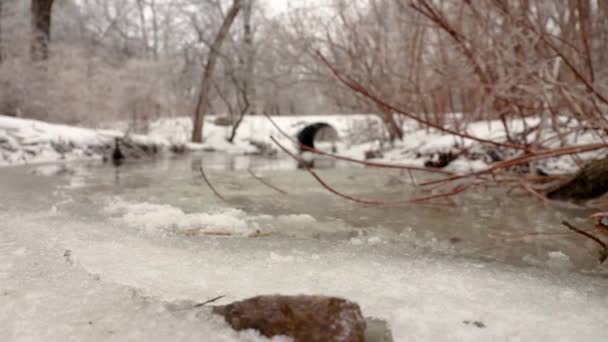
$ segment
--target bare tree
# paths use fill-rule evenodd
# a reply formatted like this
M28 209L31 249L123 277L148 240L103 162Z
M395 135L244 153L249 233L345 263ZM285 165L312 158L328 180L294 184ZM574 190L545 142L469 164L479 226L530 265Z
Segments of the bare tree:
M4 14L3 9L3 1L0 1L0 63L2 63L3 59L4 52L3 45L3 29L2 31L3 17Z
M252 12L255 0L247 0L243 9L243 43L245 51L244 55L244 64L243 87L245 94L244 96L250 99L248 108L248 112L255 115L256 109L256 102L255 87L253 83L254 79L255 54L255 50L251 19L252 19Z
M203 131L204 117L208 110L210 103L209 94L211 89L213 73L217 62L219 51L233 22L241 9L241 0L233 0L231 7L223 21L221 26L213 42L210 47L209 52L203 74L193 121L192 142L202 142L203 138Z
M51 37L51 29L52 7L55 0L32 0L31 7L32 32L31 53L32 59L36 61L48 59L48 47Z
M256 103L257 99L256 90L254 83L255 49L253 37L252 22L252 13L255 0L246 0L244 5L242 18L243 26L242 49L236 53L239 55L240 75L231 75L235 89L239 111L238 113L231 113L232 121L232 127L230 135L226 140L232 143L236 136L239 127L246 114L256 114Z

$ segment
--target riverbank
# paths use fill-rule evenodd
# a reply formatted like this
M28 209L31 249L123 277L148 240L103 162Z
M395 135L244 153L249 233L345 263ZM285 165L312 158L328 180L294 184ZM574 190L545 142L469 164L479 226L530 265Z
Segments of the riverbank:
M297 147L286 137L265 116L253 116L245 117L233 142L226 141L231 133L231 127L214 116L206 118L204 129L205 141L201 144L189 143L192 126L191 120L185 117L161 119L150 124L148 134L125 134L126 127L114 126L121 129L93 129L46 123L40 121L0 116L0 166L106 158L112 153L115 138L126 139L133 151L131 155L165 154L198 151L219 152L238 155L274 155L279 151L270 138L274 137L283 145L295 151ZM315 116L298 115L273 117L273 121L293 139L306 126L321 122L327 123L337 133L337 140L318 143L318 148L348 157L411 165L421 167L440 167L452 172L461 173L481 170L496 162L512 157L517 151L490 146L430 129L422 129L412 120L401 122L405 138L392 144L387 142L385 129L378 118L372 115L337 115ZM545 130L539 135L538 131L528 129L538 124L538 118L508 122L508 131L501 121L488 121L471 123L465 128L467 133L478 138L497 141L506 141L508 134L528 142L548 140L544 146L553 147L600 142L600 138L591 131L562 134L559 139L550 140L552 130ZM534 167L541 173L549 174L572 173L580 166L574 158L566 156L548 159L525 167ZM603 157L606 152L600 150L579 155L582 160ZM452 115L452 127L458 120L459 115Z
M219 152L238 155L269 154L276 153L277 149L271 144L270 135L287 145L294 147L289 140L278 132L265 116L245 117L236 137L232 143L227 141L231 129L212 116L205 121L205 142L198 144L189 142L192 126L190 118L180 118L162 119L151 123L148 134L126 134L127 129L107 129L85 128L49 123L36 120L0 116L0 166L44 163L88 159L101 159L109 157L113 150L116 138L127 141L137 149L144 151L141 156L147 155L146 151L155 151L151 154L179 153L204 150L210 152ZM326 122L336 128L339 137L345 137L345 141L352 141L352 137L372 126L379 128L376 117L367 115L338 115L334 116L282 116L273 119L289 134L294 136L307 125L320 121ZM377 136L368 139L378 139L382 133L378 131Z

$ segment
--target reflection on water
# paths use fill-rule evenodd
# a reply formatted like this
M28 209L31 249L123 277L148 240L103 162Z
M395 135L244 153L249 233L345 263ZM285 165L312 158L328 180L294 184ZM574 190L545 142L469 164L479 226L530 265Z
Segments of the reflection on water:
M294 160L281 158L273 159L251 156L234 156L207 153L136 163L127 163L117 168L108 165L88 164L10 168L1 170L0 211L5 207L39 210L63 203L60 208L78 216L104 219L103 207L109 199L116 197L136 203L144 202L170 205L189 213L207 212L219 208L237 208L252 216L260 217L256 224L281 224L268 221L267 216L278 217L282 215L306 214L314 218L314 225L294 227L294 223L285 223L284 232L279 228L275 234L286 239L297 238L350 241L355 244L381 241L376 248L401 248L405 254L410 248L422 248L437 253L488 259L518 265L578 269L596 269L596 249L593 243L565 229L560 223L564 218L583 228L592 226L586 219L592 210L560 207L545 204L527 196L509 198L502 191L492 190L471 192L456 197L454 206L411 205L400 207L382 207L364 206L335 197L324 189L304 171L297 169ZM420 195L417 188L411 185L410 176L396 171L354 167L332 161L318 161L320 175L337 189L346 193L367 198L398 200ZM214 196L202 180L199 171L200 166L205 168L208 178L228 201L224 202ZM284 196L251 176L248 168L268 182L289 192ZM317 229L314 234L306 234L306 229Z

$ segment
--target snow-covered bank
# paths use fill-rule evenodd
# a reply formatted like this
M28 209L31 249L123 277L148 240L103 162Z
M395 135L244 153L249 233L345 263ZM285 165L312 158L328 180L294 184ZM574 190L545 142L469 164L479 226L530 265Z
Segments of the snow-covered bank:
M192 149L202 149L241 154L257 152L256 144L272 145L271 136L275 138L288 147L293 147L290 141L281 134L265 116L246 116L240 125L235 139L233 143L226 142L226 138L230 136L231 126L217 125L217 117L210 116L206 120L204 126L204 143L199 145L193 144L188 144L192 130L192 123L190 118L183 117L179 118L163 119L153 122L150 126L150 135L158 136L177 144L186 144ZM379 120L375 115L307 115L279 116L273 117L273 121L285 132L294 138L305 126L321 122L329 124L337 131L338 138L344 149L350 148L351 146L362 142L375 141L383 137L383 128Z
M114 145L114 139L124 137L122 132L111 130L90 129L71 126L47 123L41 121L0 116L0 166L63 161L83 159L100 159L108 155ZM164 139L157 137L137 135L130 135L128 138L131 143L144 148L166 148L171 145Z
M115 138L124 136L123 131L107 129L92 129L46 123L41 121L0 116L0 166L62 161L89 158L100 159L113 148ZM232 128L216 124L216 117L211 116L206 119L204 129L205 142L201 144L189 143L192 126L190 118L162 119L152 123L148 135L129 134L130 141L144 147L157 148L164 151L179 150L200 150L224 152L234 154L256 154L263 148L271 145L270 136L274 136L291 147L289 140L279 134L265 116L245 117L233 144L226 141ZM305 126L317 122L327 122L337 130L340 137L352 137L366 130L371 134L370 127L374 127L373 134L378 134L379 124L375 117L367 115L337 115L333 116L294 116L276 117L275 121L290 134L294 135ZM379 136L370 136L367 140L376 138Z
M337 141L320 146L334 149L341 155L363 159L369 151L374 153L370 157L387 162L406 164L417 166L446 166L446 170L459 173L480 170L493 163L513 156L514 151L497 148L430 129L422 129L413 119L401 122L405 137L391 145L385 141L386 132L378 117L371 115L334 115L314 116L298 115L294 116L280 116L272 118L284 132L294 137L306 126L321 122L327 123L337 131ZM114 138L123 136L122 131L90 129L51 124L38 121L0 116L0 166L88 158L100 158L112 148ZM190 118L165 118L151 123L148 136L129 134L129 140L143 147L150 147L164 151L202 150L222 152L232 154L253 154L273 152L277 150L269 137L276 137L284 146L296 150L294 144L280 133L265 116L249 116L244 118L233 142L227 142L232 127L219 123L218 117L210 116L205 119L204 132L205 141L201 144L189 143L192 126ZM551 129L545 129L541 135L535 129L524 135L519 134L540 123L539 118L531 118L524 120L509 121L509 134L525 141L546 141L543 146L575 145L601 142L600 138L592 130L559 135L559 139L546 139L555 134ZM502 121L485 121L468 124L465 132L482 139L501 141L507 141L507 132ZM546 174L576 171L578 166L573 158L566 156L542 161L535 166ZM600 150L581 155L582 160L602 156L606 152ZM450 116L452 122L457 121L459 115L455 114Z
M390 163L400 163L421 166L430 163L441 163L441 158L448 158L446 170L461 173L477 171L487 168L490 164L513 157L520 152L512 149L498 147L480 143L475 141L444 133L434 129L421 128L411 121L405 121L404 126L404 137L402 141L398 141L392 146L383 150L381 160ZM522 143L542 142L542 146L549 148L580 145L603 142L596 132L592 130L575 130L577 124L573 122L567 125L572 129L569 133L557 133L550 127L546 127L540 132L532 128L539 125L541 119L532 117L524 120L512 120L508 122L508 134L502 121L498 120L474 122L464 126L463 131L472 136L482 139L500 142L508 142L508 135L517 140ZM579 167L575 159L570 156L564 156L555 158L543 159L535 165L542 172L550 174L575 172ZM362 151L373 149L373 146L363 144L345 152L354 157L361 157ZM578 155L583 160L597 158L606 155L606 150L599 150ZM455 125L451 124L447 127L455 130ZM458 114L452 119L457 120ZM567 118L562 123L566 125Z

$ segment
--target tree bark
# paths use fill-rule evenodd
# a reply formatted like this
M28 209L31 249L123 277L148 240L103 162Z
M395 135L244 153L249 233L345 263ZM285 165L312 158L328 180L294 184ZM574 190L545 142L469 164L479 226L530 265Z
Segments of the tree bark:
M203 73L197 104L194 115L193 123L192 142L202 143L203 139L203 131L204 117L209 107L209 95L212 84L212 79L219 51L224 40L228 32L239 12L241 8L241 0L233 0L233 3L226 16L212 44L211 44L209 53Z
M599 36L600 40L598 61L597 65L600 66L606 65L608 62L608 1L603 1L599 0L598 5L597 23L599 30Z
M251 20L254 0L247 0L243 9L243 42L245 50L245 66L243 82L243 86L245 93L245 95L248 99L248 112L255 115L256 107L256 100L255 87L253 83L254 75L255 51L253 39L253 34L251 26Z
M234 141L239 127L243 120L244 116L248 114L252 115L256 115L256 90L253 82L254 78L255 49L253 42L253 34L251 26L251 19L253 7L255 0L245 0L242 17L243 25L243 37L244 55L241 59L240 80L236 78L235 82L239 111L237 120L233 122L231 133L227 141L231 143Z
M35 61L39 61L48 59L48 47L51 37L51 16L54 0L32 0L31 5L32 38L31 45L31 58Z
M3 35L2 31L3 13L3 0L0 0L0 65L3 61L3 56L4 52L3 47L3 39L2 35Z
M592 30L592 25L590 15L590 5L589 0L577 0L578 21L581 39L580 38L584 53L584 59L582 63L585 71L585 75L592 84L594 81L594 72L592 55L591 42L592 38L591 34Z

